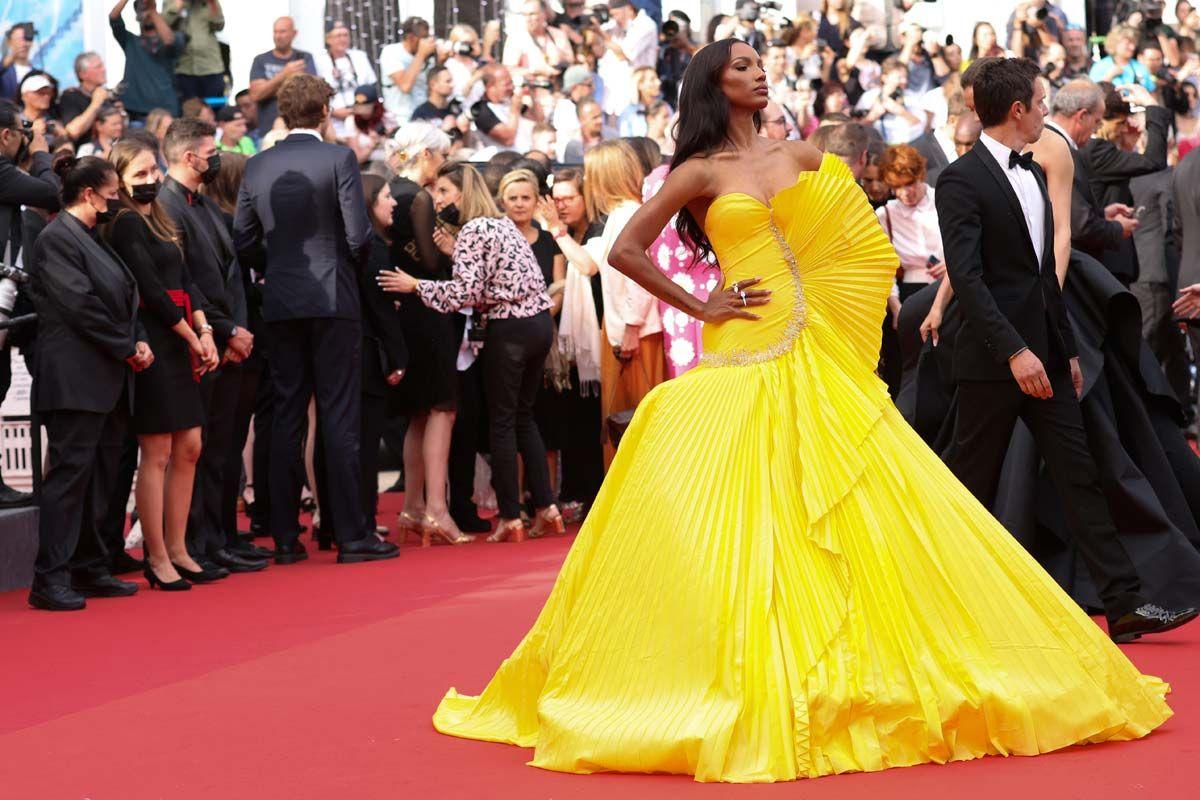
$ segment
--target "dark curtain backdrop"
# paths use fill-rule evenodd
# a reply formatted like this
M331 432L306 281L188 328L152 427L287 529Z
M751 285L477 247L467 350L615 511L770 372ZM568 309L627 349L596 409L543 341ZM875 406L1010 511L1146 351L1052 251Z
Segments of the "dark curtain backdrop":
M382 47L398 41L400 24L408 15L401 12L402 0L325 0L325 22L344 21L350 28L353 47L363 50L376 60ZM498 17L506 0L435 0L433 19L429 20L436 36L443 39L454 24L469 24L481 35L484 22Z

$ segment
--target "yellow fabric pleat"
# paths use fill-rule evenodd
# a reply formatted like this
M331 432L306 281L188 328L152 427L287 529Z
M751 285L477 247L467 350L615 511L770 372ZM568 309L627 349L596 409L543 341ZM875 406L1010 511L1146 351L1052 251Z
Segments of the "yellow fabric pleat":
M760 321L705 326L706 364L647 394L622 441L609 475L536 622L478 697L449 690L432 719L442 733L535 748L532 766L577 773L607 770L693 774L700 781L774 781L1000 754L1032 755L1074 744L1141 737L1170 717L1164 681L1141 674L971 495L901 418L873 372L896 256L845 165L827 156L819 172L806 173L767 204L742 194L714 200L705 225L729 281L758 277L774 294Z

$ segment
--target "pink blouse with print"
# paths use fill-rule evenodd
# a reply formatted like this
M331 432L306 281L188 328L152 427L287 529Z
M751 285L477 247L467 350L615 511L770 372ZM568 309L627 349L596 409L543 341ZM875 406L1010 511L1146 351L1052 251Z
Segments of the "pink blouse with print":
M420 280L416 291L424 304L445 314L468 307L479 309L485 319L527 318L549 309L551 305L542 273L531 248L523 235L507 217L494 218L482 217L467 222L458 233L452 257L454 271L449 281Z

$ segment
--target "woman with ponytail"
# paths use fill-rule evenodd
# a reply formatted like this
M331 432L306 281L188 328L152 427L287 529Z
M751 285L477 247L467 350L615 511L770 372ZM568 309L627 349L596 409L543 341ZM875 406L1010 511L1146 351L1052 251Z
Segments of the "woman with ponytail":
M48 224L32 249L30 295L39 319L38 345L33 365L34 406L49 434L48 467L42 486L38 553L29 604L46 610L79 610L86 606L86 597L115 597L135 594L136 584L116 580L109 571L108 556L98 534L113 486L132 411L133 374L151 366L155 357L137 320L139 297L135 279L118 255L100 238L97 227L114 219L122 207L119 178L112 164L100 158L65 156L55 163L55 173L61 178L63 212Z

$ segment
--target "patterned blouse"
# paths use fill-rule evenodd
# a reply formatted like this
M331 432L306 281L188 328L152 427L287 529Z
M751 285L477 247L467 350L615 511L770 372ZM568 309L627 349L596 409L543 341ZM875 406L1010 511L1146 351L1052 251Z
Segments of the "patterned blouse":
M453 252L453 275L449 281L422 280L418 282L417 294L426 305L444 313L455 312L466 307L478 308L485 319L506 319L531 317L551 307L542 272L530 246L523 235L508 217L480 217L466 223L459 232Z

